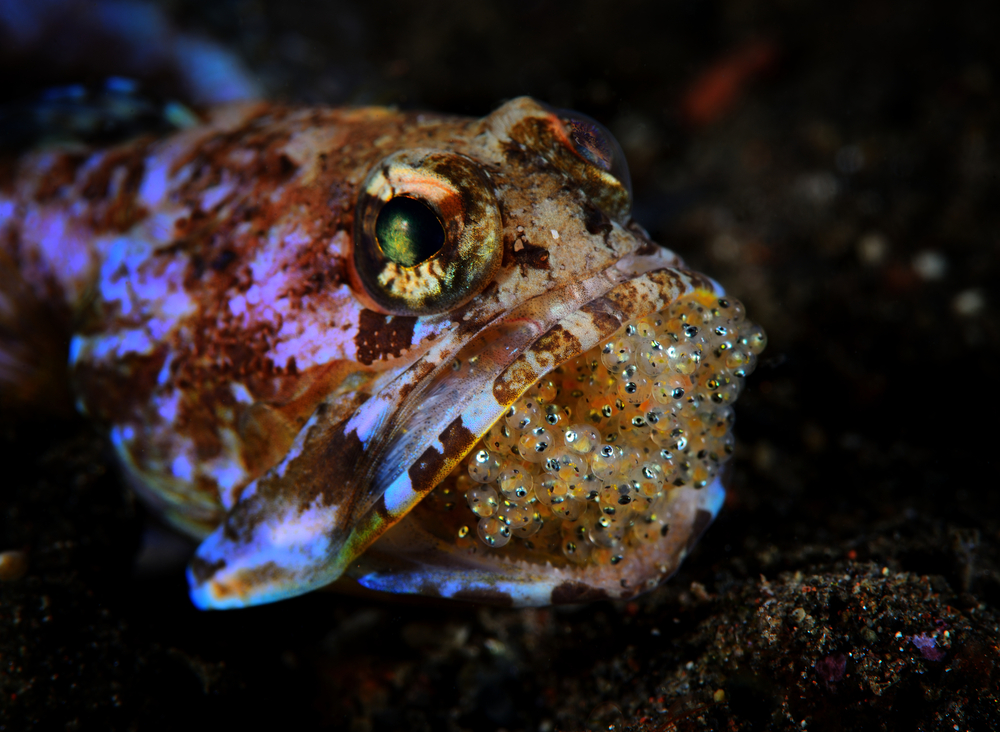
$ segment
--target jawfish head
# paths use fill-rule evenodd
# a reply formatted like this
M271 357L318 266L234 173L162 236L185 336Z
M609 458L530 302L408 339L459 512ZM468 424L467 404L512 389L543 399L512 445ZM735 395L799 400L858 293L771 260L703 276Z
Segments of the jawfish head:
M765 343L764 333L714 281L687 269L678 256L654 243L630 217L631 193L625 161L614 138L595 121L523 98L511 101L484 119L451 128L446 143L428 132L426 145L395 150L371 169L356 190L351 285L366 307L407 321L415 333L434 333L409 357L351 396L359 404L346 419L328 419L328 404L321 404L282 460L245 490L222 524L202 544L188 571L193 601L201 608L239 607L295 596L338 580L371 589L525 606L627 597L656 586L673 572L723 504L725 466L732 453L733 404Z

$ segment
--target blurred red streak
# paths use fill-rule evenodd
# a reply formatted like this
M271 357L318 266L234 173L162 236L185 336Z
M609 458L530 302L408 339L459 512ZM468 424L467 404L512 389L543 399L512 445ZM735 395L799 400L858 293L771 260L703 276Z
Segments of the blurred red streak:
M690 126L704 126L716 121L732 108L741 96L746 85L751 79L771 67L777 58L779 52L772 41L758 40L749 43L721 58L700 74L682 95L680 106L682 117Z

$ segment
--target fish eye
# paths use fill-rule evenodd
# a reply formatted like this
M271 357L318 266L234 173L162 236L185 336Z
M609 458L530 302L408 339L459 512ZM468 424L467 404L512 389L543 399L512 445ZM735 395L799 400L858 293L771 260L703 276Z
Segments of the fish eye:
M632 187L627 162L621 147L616 138L600 123L584 114L569 110L558 110L557 113L576 152L592 164L613 176L624 186L631 199Z
M398 315L424 315L444 312L467 303L494 279L502 258L501 218L496 197L487 175L475 161L460 154L430 149L399 151L376 164L363 181L358 198L355 221L352 282L363 290L382 312Z
M383 206L376 219L375 226L376 241L385 256L391 261L403 267L413 267L437 254L445 242L445 234L442 224L431 208L418 200L400 196L392 199Z

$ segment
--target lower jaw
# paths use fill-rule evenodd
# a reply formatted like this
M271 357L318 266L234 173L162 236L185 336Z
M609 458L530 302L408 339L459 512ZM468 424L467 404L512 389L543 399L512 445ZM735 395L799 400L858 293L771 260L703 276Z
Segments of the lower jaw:
M430 495L415 508L412 518L441 543L483 559L589 571L617 567L654 547L680 542L686 547L705 528L687 525L696 520L692 512L678 508L695 502L718 509L722 488L717 478L732 454L733 404L765 343L762 329L746 320L739 302L700 290L679 299L663 310L630 322L597 347L557 367L527 391ZM710 499L692 498L692 494L712 486L717 493Z

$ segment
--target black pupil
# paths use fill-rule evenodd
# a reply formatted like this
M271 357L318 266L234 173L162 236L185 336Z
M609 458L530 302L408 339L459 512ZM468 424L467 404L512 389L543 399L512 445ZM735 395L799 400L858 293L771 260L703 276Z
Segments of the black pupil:
M444 244L445 232L437 216L426 204L411 198L398 197L391 200L384 205L378 215L375 226L376 239L385 256L390 260L404 267L412 267L428 259L438 252Z

